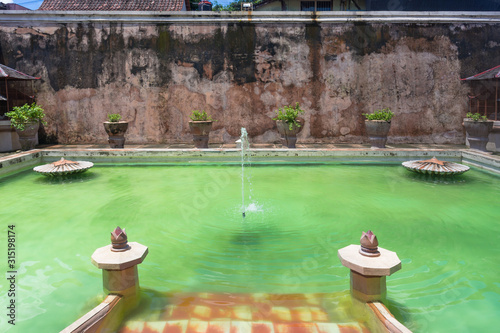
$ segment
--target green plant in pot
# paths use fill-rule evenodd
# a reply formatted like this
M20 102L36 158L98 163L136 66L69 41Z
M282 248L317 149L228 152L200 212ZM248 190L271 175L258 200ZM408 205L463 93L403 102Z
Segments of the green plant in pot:
M125 138L124 136L128 128L128 122L121 120L122 116L119 114L108 114L107 117L108 121L104 121L104 126L105 130L108 135L108 141L111 148L124 148Z
M470 148L479 150L485 152L487 152L486 146L489 140L489 133L492 131L494 122L488 120L486 116L482 116L478 113L473 114L472 112L467 113L463 123L466 130L468 142L469 142Z
M370 141L372 148L384 148L387 141L388 132L389 132L391 124L391 120L395 114L388 108L382 108L384 109L377 110L370 114L366 113L362 115L366 117L365 122L366 131Z
M298 117L306 112L301 109L298 101L295 105L285 106L274 111L278 115L272 119L276 121L277 128L279 133L283 139L285 145L289 148L296 148L297 135L302 129L305 121L301 118Z
M43 108L39 105L33 102L31 105L27 104L17 107L13 107L12 111L6 113L5 115L10 118L11 126L15 128L19 138L20 145L22 150L26 151L34 148L36 143L36 135L38 131L40 123L45 125L46 123L43 119L45 115Z
M190 130L193 136L193 140L196 148L208 148L209 138L209 134L212 128L212 125L215 120L203 110L201 111L197 110L193 110L190 116L191 121L189 123Z

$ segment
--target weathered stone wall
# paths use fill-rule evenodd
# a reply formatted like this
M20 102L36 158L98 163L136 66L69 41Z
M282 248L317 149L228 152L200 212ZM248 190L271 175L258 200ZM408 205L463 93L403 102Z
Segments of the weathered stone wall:
M45 129L49 137L62 143L104 143L107 139L102 123L108 113L120 113L130 122L127 143L156 143L191 142L188 124L190 110L203 109L216 118L210 142L233 142L239 136L241 127L246 127L253 143L279 142L279 137L272 117L279 106L299 102L306 111L304 129L299 136L299 142L366 142L362 113L385 107L391 108L395 114L388 142L403 143L464 143L464 132L461 123L467 109L468 86L459 79L500 64L500 25L481 23L318 23L313 20L297 23L210 22L198 23L141 23L105 22L47 23L32 21L0 24L0 61L11 67L42 78L37 84L37 100L46 110L48 124Z

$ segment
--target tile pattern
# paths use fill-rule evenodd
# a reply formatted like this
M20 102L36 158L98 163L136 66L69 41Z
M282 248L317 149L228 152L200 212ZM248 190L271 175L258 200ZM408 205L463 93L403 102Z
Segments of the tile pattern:
M288 323L256 322L220 321L213 321L211 322L190 320L181 321L133 322L129 322L126 327L121 329L119 333L369 333L370 331L360 324L356 323L345 323L341 324L331 323Z
M225 294L195 293L176 295L170 298L167 304L155 316L150 316L151 320L136 320L126 322L119 333L366 333L370 332L362 323L331 323L328 314L320 305L319 297L314 297L314 294Z

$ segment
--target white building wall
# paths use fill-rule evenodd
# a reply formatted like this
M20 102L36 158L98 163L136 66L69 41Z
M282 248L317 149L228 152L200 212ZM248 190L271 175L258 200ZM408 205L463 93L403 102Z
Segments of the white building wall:
M281 11L281 2L278 0L271 3L260 6L255 11ZM286 8L287 6L287 11L300 11L300 4L302 0L285 0ZM341 9L340 4L340 0L333 0L332 11L340 11ZM366 9L365 0L356 0L357 4L361 7L361 11ZM351 4L351 10L358 10L354 4Z

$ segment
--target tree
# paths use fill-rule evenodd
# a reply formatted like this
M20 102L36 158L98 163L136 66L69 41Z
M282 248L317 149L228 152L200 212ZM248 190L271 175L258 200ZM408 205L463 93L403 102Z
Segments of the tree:
M255 5L260 3L264 0L237 0L230 3L225 6L214 1L213 4L212 10L215 11L241 11L241 4L244 3L252 3Z

